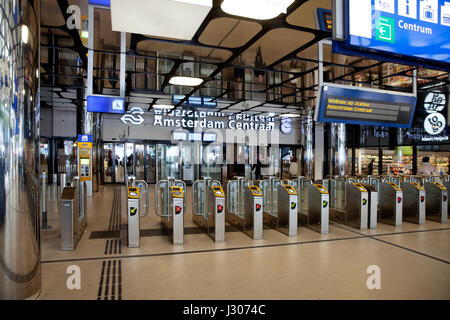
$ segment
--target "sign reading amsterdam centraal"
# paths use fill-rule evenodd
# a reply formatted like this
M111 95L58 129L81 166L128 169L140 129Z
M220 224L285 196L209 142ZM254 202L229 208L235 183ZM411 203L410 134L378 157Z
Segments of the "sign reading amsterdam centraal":
M409 94L395 93L387 93L383 91L372 89L345 86L333 84L324 84L320 89L320 98L318 102L316 117L316 121L324 122L343 123L365 125L372 125L384 127L400 127L407 128L411 127L412 119L417 101L416 97Z
M275 130L275 120L274 116L249 115L241 114L227 114L220 112L211 111L191 110L180 109L174 110L154 109L154 117L152 121L153 126L190 129L222 129L245 130L270 131ZM121 121L125 124L140 125L145 123L144 112L140 107L132 107L127 114L121 117Z
M275 129L275 118L272 116L248 115L242 114L233 114L229 115L221 112L190 110L155 110L155 114L153 122L153 126L173 127L191 129L199 128L206 129L227 129L248 130L271 131Z

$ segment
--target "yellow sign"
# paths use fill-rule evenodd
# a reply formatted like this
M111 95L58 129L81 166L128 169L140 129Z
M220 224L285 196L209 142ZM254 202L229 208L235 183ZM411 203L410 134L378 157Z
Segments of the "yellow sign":
M262 196L262 193L260 189L256 186L249 186L249 188L254 196Z
M326 188L321 184L315 184L314 186L319 190L321 194L328 194L328 192Z
M364 192L368 192L366 188L362 185L359 183L353 183L354 186L358 188L359 191Z
M214 193L215 196L218 197L225 198L225 195L223 190L222 187L218 186L213 186L212 189Z
M295 189L290 185L283 185L283 186L287 192L291 195L297 195L297 193Z
M395 190L398 191L402 191L402 190L397 184L390 182L391 183L387 183Z
M433 184L434 184L439 188L442 190L447 190L447 188L441 184L437 182L433 182Z
M184 198L184 194L182 188L178 186L173 186L175 187L171 187L172 196L175 198Z
M135 187L128 187L128 198L131 199L139 199L139 197L140 199L139 188Z
M419 190L424 190L424 189L420 184L415 182L411 182L411 184L417 188Z

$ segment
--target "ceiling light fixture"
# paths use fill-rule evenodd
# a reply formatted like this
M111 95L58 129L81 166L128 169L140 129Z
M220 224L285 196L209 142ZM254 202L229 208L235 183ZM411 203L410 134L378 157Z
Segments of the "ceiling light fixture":
M295 0L248 0L244 1L240 0L224 0L221 5L221 9L228 14L250 18L260 20L266 20L271 19L276 17L282 13L286 13L288 8Z
M163 109L170 110L174 108L174 107L175 106L171 105L156 104L152 106L154 107L152 108L157 109Z
M296 118L301 116L297 114L296 114L281 114L280 117L287 118Z
M169 83L173 85L186 86L190 86L194 87L200 85L202 82L203 84L203 79L191 77L177 76L173 76L169 81Z
M176 39L188 40L192 39L212 8L213 0L111 0L111 19L113 31L124 32Z
M25 45L26 44L28 43L29 31L28 26L26 25L22 25L21 29L22 37L22 41Z

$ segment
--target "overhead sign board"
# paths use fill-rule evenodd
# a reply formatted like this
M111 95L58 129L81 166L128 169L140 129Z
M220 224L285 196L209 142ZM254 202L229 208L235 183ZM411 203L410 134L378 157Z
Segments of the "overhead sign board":
M407 128L411 127L413 117L417 99L413 96L409 94L395 93L388 93L380 90L346 86L326 83L320 89L320 98L318 102L316 117L316 121L323 122L342 123L388 127L396 127Z
M88 95L87 98L87 111L90 112L106 113L125 114L125 99L120 97L115 96L95 95Z
M194 107L209 108L216 108L217 106L217 100L214 99L216 98L210 97L190 96L186 101L181 104L184 106ZM177 104L181 102L186 97L183 95L173 95L172 98L172 102L173 104Z
M89 0L89 4L95 5L99 5L109 7L110 5L110 0Z
M333 50L338 53L351 54L357 52L361 55L366 55L372 58L412 64L416 63L426 66L433 66L441 69L450 70L450 1L440 0L345 0L346 7L345 12L345 41L333 41Z

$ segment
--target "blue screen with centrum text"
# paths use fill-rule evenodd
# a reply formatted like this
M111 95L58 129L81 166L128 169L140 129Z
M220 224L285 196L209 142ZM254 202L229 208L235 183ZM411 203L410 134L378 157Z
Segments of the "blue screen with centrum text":
M422 59L450 63L450 1L438 0L346 0L348 20L347 30L348 34L346 42L347 46L379 53L389 53L395 56L407 56ZM363 22L371 18L371 31L368 25ZM358 7L358 11L350 9L352 5ZM365 27L366 32L357 30ZM358 34L352 34L351 24L353 24L353 32Z

